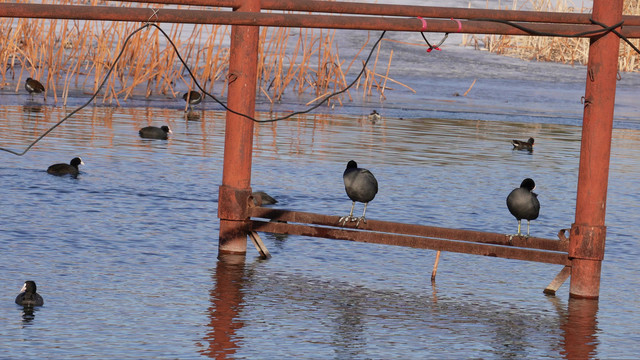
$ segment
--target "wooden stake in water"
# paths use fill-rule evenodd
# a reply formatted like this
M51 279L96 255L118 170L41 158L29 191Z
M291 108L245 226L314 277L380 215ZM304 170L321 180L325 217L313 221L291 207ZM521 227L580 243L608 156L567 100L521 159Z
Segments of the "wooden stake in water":
M431 277L431 281L434 282L436 277L437 270L439 262L440 256L441 251L437 251L434 265Z
M270 258L271 256L268 250L257 233L258 232L252 231L248 234L257 249L261 255L261 258L266 259Z

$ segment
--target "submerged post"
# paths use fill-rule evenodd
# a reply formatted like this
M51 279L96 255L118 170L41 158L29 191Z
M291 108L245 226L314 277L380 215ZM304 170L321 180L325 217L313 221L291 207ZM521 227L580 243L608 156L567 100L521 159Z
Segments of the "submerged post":
M569 250L569 256L572 260L572 268L570 290L570 297L597 299L599 295L601 264L604 257L606 226L605 228L606 197L608 181L617 69L620 39L613 32L590 39L584 108L575 221L571 228ZM608 26L618 23L622 18L623 0L594 0L592 18Z
M219 255L232 253L239 254L246 254L247 238L250 227L248 212L248 203L251 192L250 184L251 174L253 131L253 121L244 117L227 111L226 116L225 141L222 184L219 189L218 214L220 221L219 244ZM231 36L228 80L228 107L236 112L253 117L255 112L255 103L257 74L259 27L255 26L232 26ZM234 11L253 12L260 12L260 0L246 0Z

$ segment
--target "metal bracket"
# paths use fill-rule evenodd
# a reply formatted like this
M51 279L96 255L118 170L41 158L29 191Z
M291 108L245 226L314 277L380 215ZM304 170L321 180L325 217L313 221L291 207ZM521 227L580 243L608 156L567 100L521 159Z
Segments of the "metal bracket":
M577 224L573 223L570 232L570 237L568 253L570 259L580 259L600 261L604 260L605 243L604 239L606 236L606 226L591 226L583 224Z
M220 219L242 221L249 219L249 213L248 209L249 205L249 200L252 193L251 188L241 189L231 187L222 184L219 188L218 211L218 216Z

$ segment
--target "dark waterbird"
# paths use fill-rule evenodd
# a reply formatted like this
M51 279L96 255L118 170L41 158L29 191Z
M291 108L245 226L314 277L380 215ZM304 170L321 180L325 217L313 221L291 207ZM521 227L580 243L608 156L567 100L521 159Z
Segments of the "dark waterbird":
M202 95L198 92L194 91L189 91L183 95L183 98L189 105L190 110L192 106L201 103L202 99Z
M29 78L26 79L25 84L25 88L29 93L32 97L34 93L36 94L44 92L45 90L44 86L37 80L33 79L29 77Z
M76 157L71 160L69 164L61 163L55 164L48 167L47 173L58 176L70 175L76 178L79 173L78 165L85 165L81 158Z
M252 193L252 196L254 205L258 206L267 205L272 205L278 203L278 201L274 198L263 191L257 191Z
M363 168L358 168L357 164L354 160L350 160L343 174L343 179L345 186L345 190L348 196L352 201L352 205L350 214L339 219L339 224L344 225L349 221L356 221L356 228L359 224L361 220L366 223L365 215L368 202L373 200L378 191L378 184L376 179L372 173L368 170ZM357 218L353 216L354 207L356 202L360 202L364 203L363 217Z
M526 150L531 152L533 150L534 144L534 138L530 138L526 141L516 140L515 139L511 141L514 150Z
M150 126L145 127L139 130L139 136L143 138L167 140L168 138L168 134L172 133L169 127L165 125L160 127Z
M527 219L527 236L530 235L529 227L530 220L534 220L538 218L540 208L540 204L537 198L537 194L532 192L535 188L535 182L529 178L525 178L522 182L519 188L514 189L508 196L506 200L507 206L510 212L518 221L518 229L517 236L521 235L521 219Z
M381 115L375 110L374 110L368 115L368 119L371 123L375 124L381 120Z
M42 306L44 303L42 296L37 293L37 289L36 285L34 281L26 281L23 286L15 300L15 304L26 307Z

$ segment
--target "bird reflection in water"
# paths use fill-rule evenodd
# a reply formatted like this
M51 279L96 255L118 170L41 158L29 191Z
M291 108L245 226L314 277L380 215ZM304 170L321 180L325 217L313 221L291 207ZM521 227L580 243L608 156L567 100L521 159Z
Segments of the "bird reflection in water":
M22 323L25 325L30 325L33 321L35 318L35 312L39 310L38 308L28 307L24 307L22 310Z
M43 108L41 104L31 102L27 102L22 108L23 112L28 113L41 113Z

